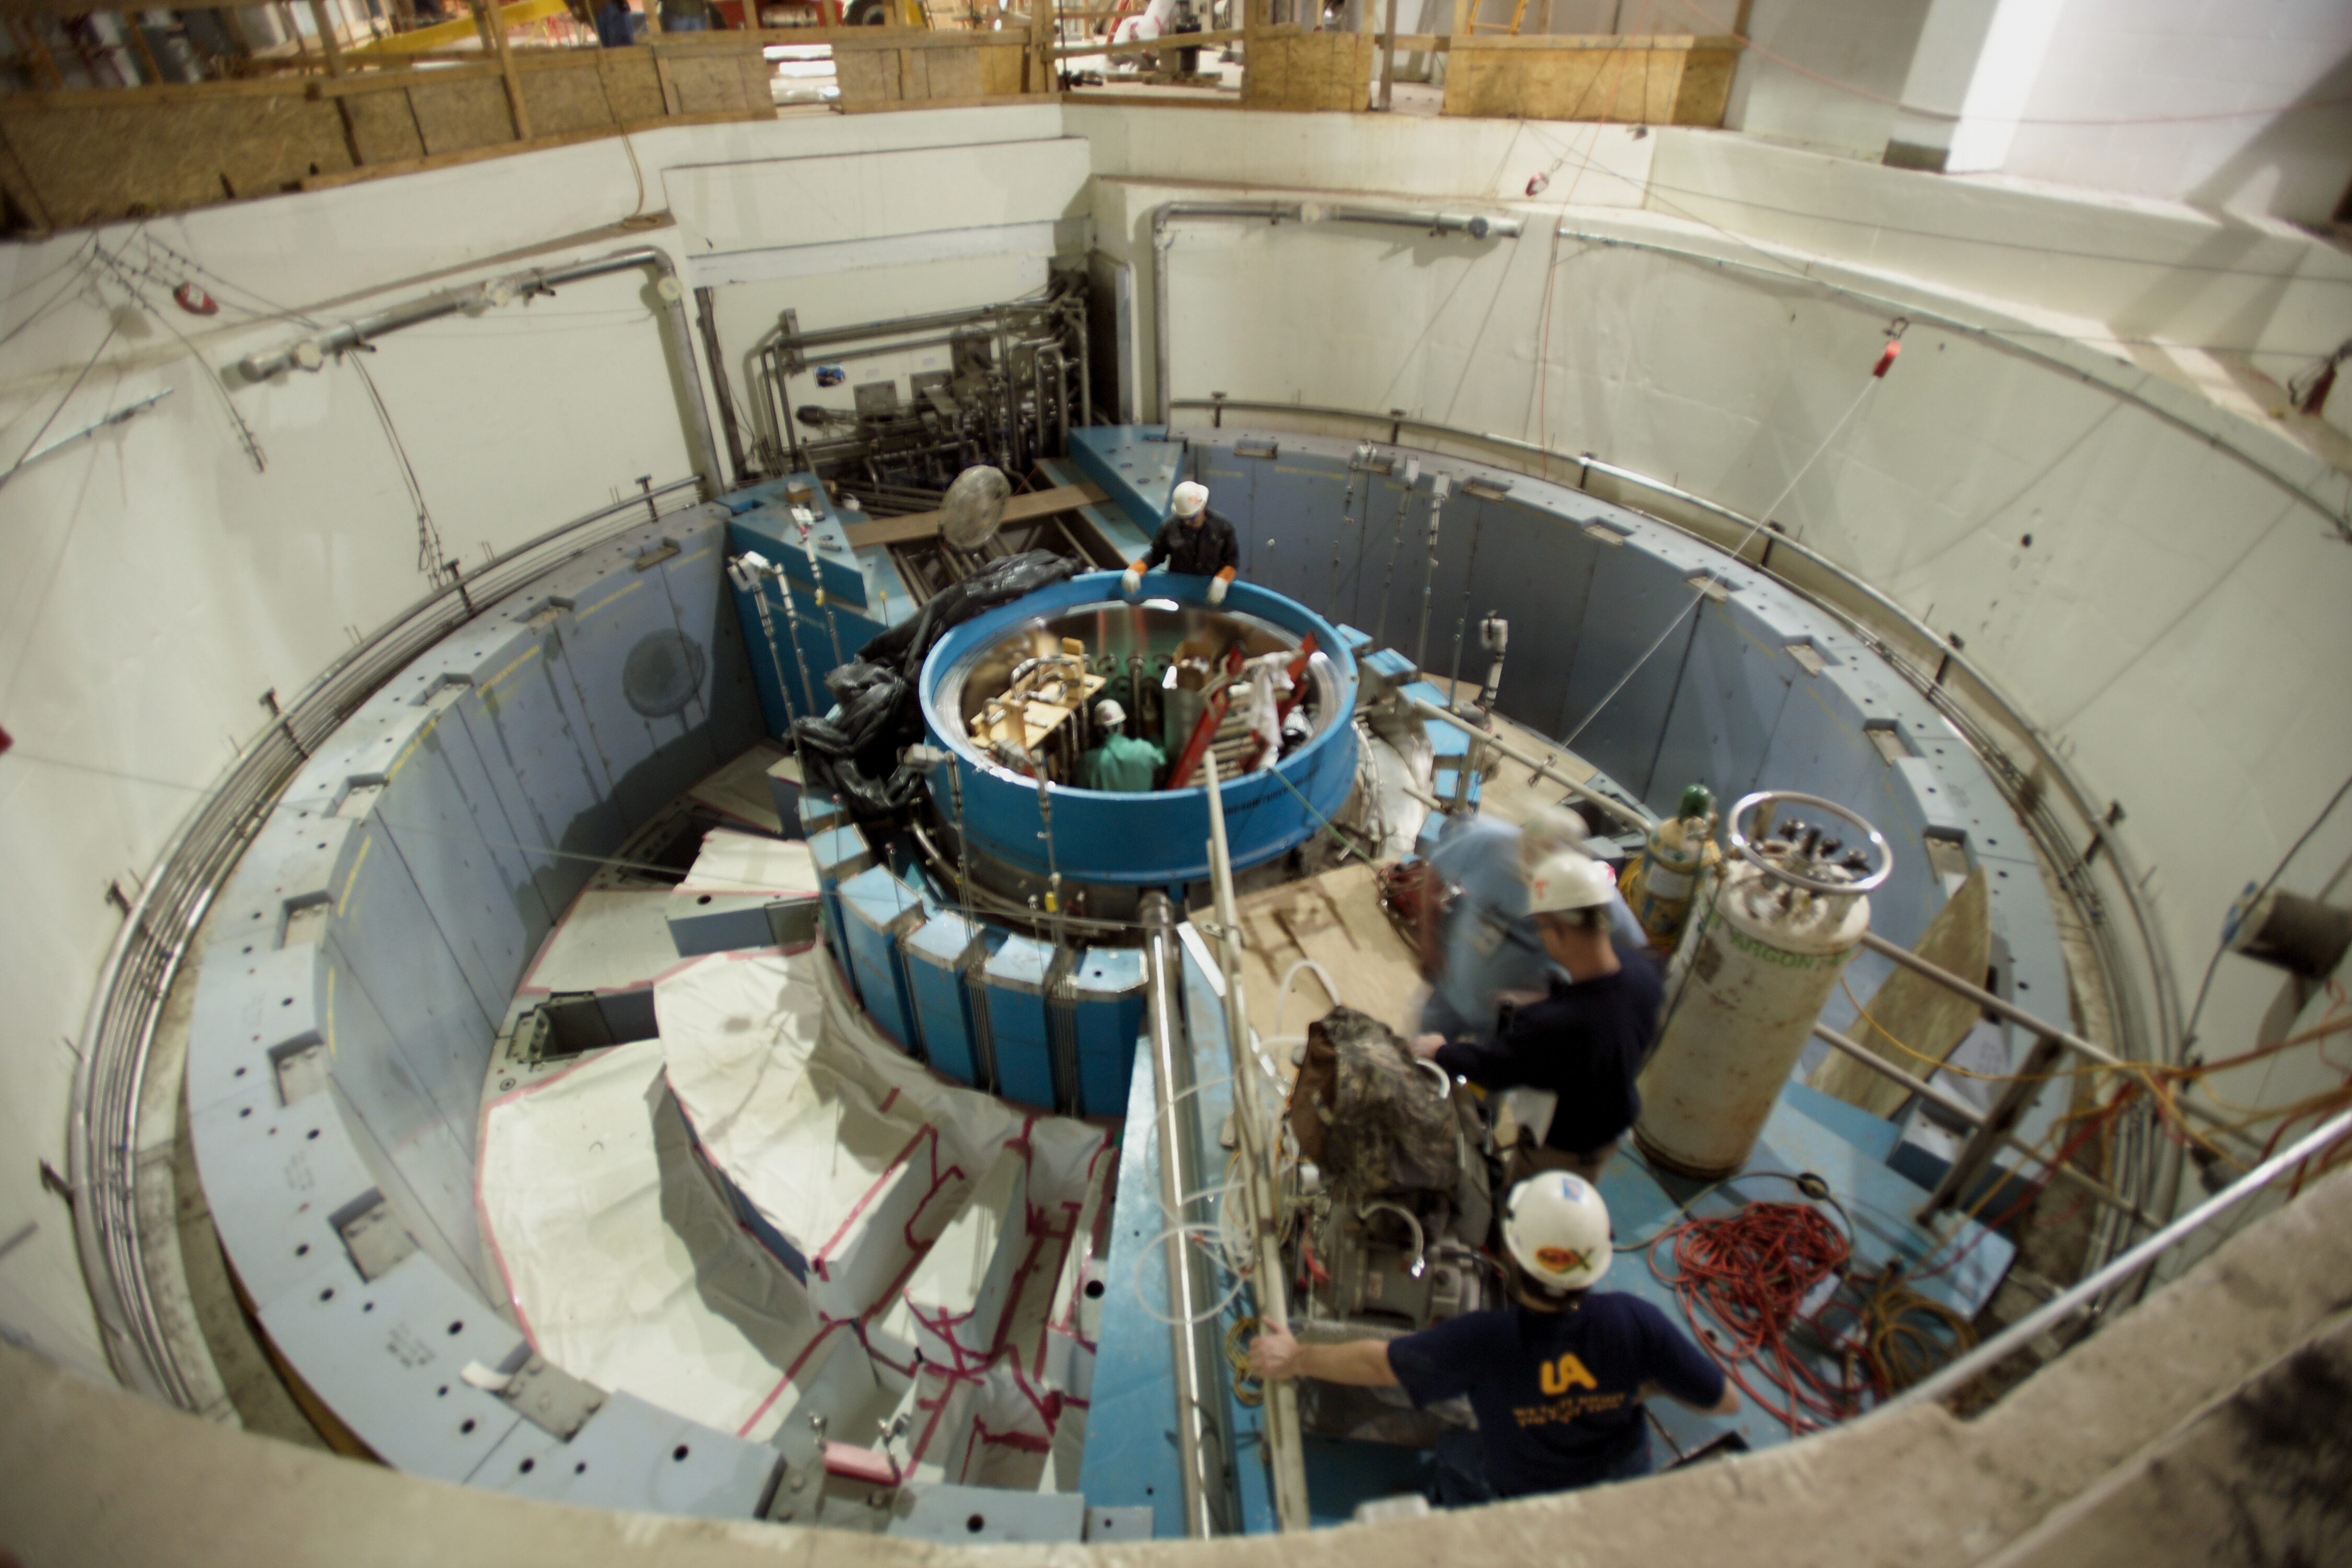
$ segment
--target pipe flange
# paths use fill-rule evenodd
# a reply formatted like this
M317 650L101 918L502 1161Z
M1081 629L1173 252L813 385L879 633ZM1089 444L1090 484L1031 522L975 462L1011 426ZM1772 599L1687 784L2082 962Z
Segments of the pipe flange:
M1874 890L1885 882L1893 868L1890 847L1877 829L1853 811L1823 797L1794 792L1761 791L1742 797L1734 806L1727 824L1730 846L1737 854L1774 879L1806 891L1825 896L1859 895ZM1741 826L1758 808L1769 803L1776 806L1784 803L1826 813L1844 821L1865 837L1875 868L1853 880L1840 881L1805 876L1764 857Z

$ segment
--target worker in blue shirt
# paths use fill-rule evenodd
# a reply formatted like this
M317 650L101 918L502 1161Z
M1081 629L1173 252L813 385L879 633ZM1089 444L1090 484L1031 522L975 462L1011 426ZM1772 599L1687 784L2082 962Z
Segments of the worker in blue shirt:
M1126 718L1122 706L1112 699L1098 702L1094 712L1104 737L1101 744L1085 752L1080 760L1080 784L1083 788L1118 793L1144 793L1153 789L1160 770L1167 764L1164 748L1144 738L1129 736L1122 730Z
M1421 1014L1420 1032L1490 1046L1496 1038L1498 1006L1507 996L1541 994L1549 986L1550 961L1528 903L1526 878L1552 855L1578 848L1588 838L1588 824L1574 809L1554 806L1542 809L1518 827L1481 817L1455 828L1427 858L1431 870L1454 893L1441 912L1438 899L1423 899L1421 924L1422 972L1433 984ZM1622 953L1648 952L1648 938L1613 887L1609 904L1612 944Z
M1574 1174L1552 1171L1520 1183L1507 1199L1503 1228L1515 1305L1469 1313L1389 1342L1371 1338L1307 1346L1277 1326L1251 1343L1252 1373L1273 1382L1302 1377L1360 1386L1402 1385L1418 1407L1466 1394L1476 1419L1475 1447L1440 1442L1438 1501L1460 1504L1560 1490L1645 1475L1654 1468L1642 1403L1661 1393L1711 1416L1737 1415L1740 1398L1721 1368L1658 1308L1634 1296L1593 1290L1612 1260L1608 1214L1597 1191Z

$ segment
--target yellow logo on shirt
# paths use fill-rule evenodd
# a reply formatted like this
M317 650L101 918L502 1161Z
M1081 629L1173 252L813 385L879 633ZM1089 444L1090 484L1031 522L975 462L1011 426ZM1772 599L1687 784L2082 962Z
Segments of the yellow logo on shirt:
M1597 1381L1571 1352L1543 1364L1539 1371L1539 1382L1545 1396L1557 1398L1569 1393L1572 1388L1597 1389Z

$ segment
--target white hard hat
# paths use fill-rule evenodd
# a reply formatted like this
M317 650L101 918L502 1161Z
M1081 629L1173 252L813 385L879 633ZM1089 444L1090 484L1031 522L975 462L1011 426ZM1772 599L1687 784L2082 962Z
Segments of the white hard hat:
M1520 829L1519 863L1523 875L1528 874L1560 853L1578 850L1590 835L1590 827L1581 815L1565 806L1555 805L1543 808L1529 817Z
M1117 700L1107 699L1098 703L1095 710L1097 722L1105 728L1115 728L1123 724L1126 719L1124 710Z
M1598 1192L1581 1177L1566 1172L1543 1172L1516 1185L1507 1198L1502 1229L1506 1247L1528 1276L1538 1283L1561 1290L1583 1290L1597 1283L1607 1272L1612 1258L1609 1213Z
M1607 905L1615 894L1615 881L1608 867L1578 851L1570 851L1555 854L1538 865L1528 877L1529 914L1559 913Z
M1177 518L1189 519L1200 513L1207 503L1209 492L1206 487L1195 481L1187 480L1176 485L1172 493L1171 503L1172 511Z

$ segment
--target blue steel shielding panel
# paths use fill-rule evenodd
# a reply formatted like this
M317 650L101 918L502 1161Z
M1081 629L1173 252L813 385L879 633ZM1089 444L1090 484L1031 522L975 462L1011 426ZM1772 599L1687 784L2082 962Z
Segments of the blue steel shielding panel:
M1141 950L1134 948L1091 948L1082 953L1072 973L1079 1098L1083 1115L1121 1115L1127 1107L1137 1039L1142 1032L1146 963Z
M1024 621L1119 598L1117 574L1095 573L1070 578L964 622L941 638L925 661L919 682L927 731L963 775L963 829L975 843L1006 863L1041 876L1052 869L1081 882L1169 887L1201 880L1207 876L1208 805L1203 787L1122 795L1054 784L1051 868L1035 782L978 757L937 706L937 692L948 672L974 658ZM1335 628L1295 602L1245 584L1235 584L1224 605L1302 636L1311 633L1338 685L1337 709L1317 735L1270 769L1228 780L1222 789L1232 861L1237 869L1260 864L1307 840L1342 804L1356 782L1357 740L1352 720L1358 679L1355 662ZM1205 605L1206 578L1154 577L1152 595ZM932 774L929 786L943 820L956 820L950 784L943 769Z
M998 1094L1023 1105L1051 1110L1055 1104L1054 1056L1045 988L1053 958L1052 947L1033 938L1011 935L990 959L983 971L983 1000L998 1078Z
M919 1052L921 1041L897 950L905 934L925 918L922 895L887 868L876 865L841 883L838 893L849 959L864 1005L876 1022L902 1047Z
M1154 1067L1148 1041L1136 1046L1104 1277L1107 1286L1078 1486L1091 1506L1150 1508L1157 1539L1182 1538L1182 1483L1173 1430L1176 1393L1166 1262ZM1223 1008L1205 973L1184 954L1183 1005L1204 1139L1225 1121L1232 1105ZM1255 1533L1274 1528L1258 1413L1230 1400L1231 1379L1211 1370L1213 1423L1234 1436L1230 1461L1246 1531ZM1246 1292L1237 1292L1218 1320L1223 1326L1246 1313ZM1212 1147L1197 1151L1202 1170L1222 1169L1221 1151ZM1213 1268L1212 1289L1223 1296L1234 1281Z
M715 1519L751 1519L764 1500L782 1457L776 1449L687 1421L625 1392L614 1392L568 1442L529 1421L516 1421L471 1477L474 1484L552 1502Z
M963 979L963 966L976 941L993 947L1004 941L1004 933L968 923L955 911L940 911L903 941L901 953L909 995L920 1031L927 1061L937 1070L969 1086L980 1084L980 1061L976 1047L971 995Z
M1074 428L1070 437L1070 456L1080 469L1108 492L1109 504L1126 514L1149 537L1168 516L1171 491L1181 476L1182 445L1167 441L1159 426L1103 426Z
M486 1301L504 1295L482 1252L473 1197L475 1119L498 1019L551 918L619 841L640 803L672 797L757 733L747 679L720 669L743 663L718 584L720 514L706 510L613 536L557 568L523 600L488 606L368 698L292 780L215 903L188 1038L192 1138L226 1250L275 1348L310 1388L387 1463L451 1480L467 1480L514 1425L513 1412L456 1375L471 1360L497 1365L520 1337ZM418 1247L369 1281L334 1228L337 1215L382 1203ZM655 1506L703 1507L660 1486L667 1452L641 1457ZM704 1499L742 1491L732 1479Z
M1696 610L1683 670L1657 737L1651 763L1641 774L1620 779L1646 802L1671 801L1687 783L1705 783L1723 802L1733 802L1756 788L1757 771L1800 669L1779 644L1767 640L1768 628L1737 602L1708 602Z
M875 857L862 831L843 817L835 818L843 824L811 834L808 842L818 877L829 945L845 976L849 978L854 994L859 994L856 974L849 962L848 934L840 896L840 884L875 866Z

